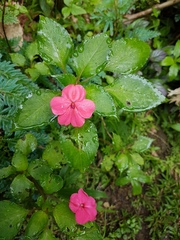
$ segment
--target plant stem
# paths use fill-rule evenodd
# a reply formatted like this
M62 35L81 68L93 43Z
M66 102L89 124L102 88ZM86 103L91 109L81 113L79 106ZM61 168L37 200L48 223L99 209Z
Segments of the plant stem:
M2 24L2 28L5 39L6 42L9 49L9 52L12 52L12 50L7 37L5 29L4 17L5 15L5 8L6 0L4 0L3 4L2 15L2 19L1 20Z

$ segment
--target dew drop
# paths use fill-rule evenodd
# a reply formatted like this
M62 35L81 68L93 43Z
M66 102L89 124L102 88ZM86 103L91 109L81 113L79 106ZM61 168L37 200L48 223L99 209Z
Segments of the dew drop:
M36 93L36 94L40 96L41 94L41 90L37 90Z
M75 50L73 54L74 57L78 57L78 52Z
M106 41L107 44L110 44L112 42L111 38L108 37Z
M66 46L69 50L71 48L71 44L70 43L66 43Z
M84 51L84 45L82 44L81 43L78 47L78 52L81 53Z
M113 56L113 52L111 48L109 52L109 57L112 57Z
M19 229L21 225L21 223L19 223L16 225L17 229Z
M95 143L97 143L97 137L96 136L92 138L92 141Z
M102 71L103 71L103 70L105 67L107 63L108 62L104 62L104 63L97 67L96 70L97 75L98 74Z
M33 93L32 92L30 93L26 96L27 99L32 97Z

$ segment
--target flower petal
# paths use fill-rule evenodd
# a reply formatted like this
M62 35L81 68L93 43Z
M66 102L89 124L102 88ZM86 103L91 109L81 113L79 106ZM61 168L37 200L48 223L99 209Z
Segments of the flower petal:
M96 218L97 212L96 208L92 207L92 208L87 209L89 208L85 208L86 212L86 213L89 217L88 216L89 221L94 221Z
M79 209L76 213L75 218L77 223L80 224L84 224L88 222L89 220L90 222L90 217L88 213L87 213L85 208L79 208Z
M89 197L87 193L81 188L78 190L78 196L80 203L84 203L88 201Z
M85 207L88 208L96 208L96 202L94 198L90 196L88 196L88 198L85 203Z
M94 102L88 99L84 99L84 100L80 102L76 102L76 107L80 115L84 118L90 118L92 115L95 109L95 105Z
M58 123L61 125L65 125L66 126L70 124L71 123L72 115L73 110L69 107L70 108L67 108L66 112L63 114L58 116Z
M71 195L69 204L69 208L70 208L72 212L76 213L78 210L81 203L79 200L78 195L78 193L75 193Z
M51 99L50 103L51 109L53 113L53 114L58 115L64 114L69 106L70 106L71 102L67 99L62 97L55 97Z
M62 91L62 97L63 97L70 100L72 102L81 101L85 98L86 92L83 86L79 85L69 84L71 85L66 86Z
M73 127L81 127L85 122L84 118L80 115L76 108L72 110L71 119L71 123Z

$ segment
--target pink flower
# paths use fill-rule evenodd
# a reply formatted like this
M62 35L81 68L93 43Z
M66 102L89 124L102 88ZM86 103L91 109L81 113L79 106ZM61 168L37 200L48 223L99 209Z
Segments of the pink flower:
M75 193L71 195L70 200L69 207L71 210L71 211L75 213L76 222L79 224L84 224L90 221L94 221L96 218L97 212L96 207L96 203L94 198L90 196L89 196L84 192L82 188L78 190L78 193Z
M50 104L53 114L58 115L58 123L61 125L66 125L72 124L72 126L76 127L80 127L85 123L85 119L90 118L95 109L95 105L93 101L86 99L85 98L86 92L83 86L70 84L70 85L66 86L62 91L62 96L60 97L56 97L52 98Z

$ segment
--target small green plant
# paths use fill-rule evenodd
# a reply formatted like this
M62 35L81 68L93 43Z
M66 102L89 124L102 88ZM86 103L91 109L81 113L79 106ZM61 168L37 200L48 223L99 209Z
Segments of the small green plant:
M115 232L108 234L110 235L106 238L104 239L123 239L127 240L134 239L132 240L136 239L136 235L139 231L141 229L141 225L142 219L140 217L132 216L131 216L124 211L122 214L124 218L124 220L121 220L123 221L119 223L119 227Z
M168 79L167 81L179 80L178 75L180 68L180 40L178 40L174 46L167 47L165 50L167 52L167 56L162 60L161 65L162 66L167 69L168 67Z
M77 236L80 229L76 224L74 217L68 206L68 197L78 188L82 188L81 183L86 170L94 160L99 146L98 133L96 122L100 118L108 118L117 126L119 117L118 113L119 109L131 112L138 112L153 108L164 101L164 97L145 79L133 73L143 66L149 56L150 50L148 44L136 39L124 39L113 41L104 33L91 37L75 47L71 38L67 31L56 22L46 17L40 16L36 42L31 43L26 50L27 60L18 53L12 53L11 57L15 64L25 67L26 61L32 66L24 71L30 74L35 83L25 77L20 71L15 69L12 64L2 61L1 102L2 117L1 122L1 128L9 134L13 132L17 133L16 140L12 147L13 154L11 161L1 169L1 179L10 178L10 195L9 200L0 201L3 222L0 236L10 239L17 235L25 219L29 219L25 232L25 237L42 237L48 234L52 237L56 227L60 233ZM144 161L138 152L146 150L151 145L151 139L141 136L132 145L132 153L117 154L113 160L121 175L117 180L118 185L131 183L133 187L133 194L141 193L141 184L150 180L141 169ZM121 136L113 132L113 141L117 153L122 148ZM94 224L88 225L96 239L101 239L100 234ZM6 221L10 220L5 211L12 213L10 225L6 225ZM49 139L44 139L39 133L41 128ZM74 174L74 181L80 183L75 185L69 176ZM35 62L37 54L41 57L42 61ZM107 168L106 155L102 167ZM106 83L108 78L112 78L112 84ZM85 118L90 118L95 109L94 118L87 120ZM89 233L88 227L85 231L86 238ZM46 89L40 86L46 82ZM19 212L19 218L16 218L15 212ZM69 233L66 229L74 229ZM14 94L13 98L7 96ZM33 77L37 72L37 78ZM58 121L54 118L58 115ZM65 194L68 188L69 194ZM30 213L30 219L26 217ZM40 224L36 224L37 218ZM15 202L12 206L10 201ZM53 229L50 233L48 228ZM123 55L119 54L124 51ZM133 51L133 59L131 56Z

